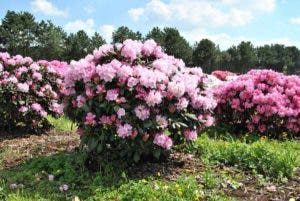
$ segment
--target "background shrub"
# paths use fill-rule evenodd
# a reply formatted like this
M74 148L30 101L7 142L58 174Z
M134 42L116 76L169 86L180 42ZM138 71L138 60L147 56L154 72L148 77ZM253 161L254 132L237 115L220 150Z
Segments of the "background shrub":
M227 126L231 126L237 130L241 131L258 132L273 136L282 136L282 134L287 133L298 135L300 130L300 80L299 76L286 76L281 73L278 73L271 70L250 70L247 74L241 75L234 81L225 83L219 86L216 90L216 94L218 98L217 116L219 123Z
M60 90L63 86L62 81L62 71L57 71L66 67L66 63L62 63L57 61L51 62L44 61L34 62L31 58L27 57L24 58L19 55L11 57L8 53L0 53L0 114L1 118L0 125L0 130L12 130L18 127L22 127L35 130L48 127L46 117L48 114L55 115L62 113L62 107L60 97Z

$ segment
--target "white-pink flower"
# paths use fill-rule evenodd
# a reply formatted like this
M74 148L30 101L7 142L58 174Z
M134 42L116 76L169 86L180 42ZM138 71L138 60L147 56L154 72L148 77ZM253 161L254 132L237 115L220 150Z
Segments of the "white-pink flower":
M118 118L120 118L124 116L125 114L125 109L123 108L119 108L117 112Z
M193 141L197 139L197 132L198 131L194 130L187 129L183 131L185 132L183 133L186 139L186 140L191 141Z
M112 90L108 90L106 96L106 100L111 101L115 101L118 97L119 93L119 89L110 89Z
M24 106L21 106L19 109L20 112L24 113L28 111L28 107Z
M132 135L132 126L130 124L126 123L123 125L119 125L117 128L117 133L119 137L124 138L128 137Z
M166 128L168 126L168 122L166 117L160 115L156 115L156 121L158 125L162 128Z
M26 83L18 83L17 86L19 90L20 91L26 93L29 91L29 85Z
M163 133L159 134L156 134L154 139L153 143L163 148L168 150L172 147L173 143L171 138Z
M142 105L138 105L140 106L135 107L134 111L137 117L142 120L144 121L145 119L149 118L150 114L150 112L149 108L146 107Z
M153 90L151 90L148 95L147 95L145 99L147 104L150 106L154 106L161 103L162 101L162 96L160 92Z

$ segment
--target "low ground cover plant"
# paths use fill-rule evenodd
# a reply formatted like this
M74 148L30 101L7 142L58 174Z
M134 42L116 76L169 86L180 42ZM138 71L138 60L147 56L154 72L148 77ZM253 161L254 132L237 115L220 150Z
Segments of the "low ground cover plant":
M232 166L236 165L242 169L251 170L259 174L277 179L293 176L294 170L295 167L299 166L299 145L296 143L288 142L281 144L279 142L268 140L264 138L251 143L247 143L239 140L235 140L231 141L219 139L211 139L206 134L198 138L192 150L198 154L202 159L210 163L222 163L226 165Z

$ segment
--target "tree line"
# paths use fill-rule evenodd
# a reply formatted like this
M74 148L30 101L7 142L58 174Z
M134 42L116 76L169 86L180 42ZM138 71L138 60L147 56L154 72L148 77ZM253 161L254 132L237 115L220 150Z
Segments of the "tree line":
M215 70L227 70L238 73L243 73L254 68L267 68L290 74L300 73L300 50L294 46L286 46L278 44L267 45L256 47L249 41L243 41L237 46L234 45L226 50L220 50L219 46L209 39L204 39L192 45L184 38L176 28L168 27L162 28L154 27L144 36L138 31L136 32L125 26L121 26L114 31L112 35L112 42L117 43L122 42L128 38L138 40L153 39L164 48L165 52L178 58L183 59L188 66L199 66L203 68L205 72L211 72ZM100 34L96 32L90 37L83 29L75 33L67 34L61 27L54 25L50 20L37 22L32 14L28 12L23 12L7 11L0 26L0 51L6 51L13 55L20 54L24 56L29 56L34 59L61 60L67 61L80 59L81 58L106 42Z

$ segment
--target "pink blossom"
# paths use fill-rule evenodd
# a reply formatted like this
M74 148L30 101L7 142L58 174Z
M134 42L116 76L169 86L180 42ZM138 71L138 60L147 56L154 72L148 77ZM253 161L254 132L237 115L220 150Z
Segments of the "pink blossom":
M185 129L183 135L184 133L184 135L186 139L186 140L191 141L193 141L197 139L197 131L195 130Z
M128 58L132 61L141 53L142 43L138 41L134 41L130 39L128 39L123 42L123 46L121 50L121 55Z
M34 72L32 76L33 76L33 78L38 80L42 80L42 74L38 72Z
M168 126L168 122L166 117L160 115L156 115L156 123L162 128L166 128Z
M212 126L215 122L215 120L213 116L209 114L207 115L205 115L206 120L205 125L207 127L208 127Z
M105 86L103 85L97 85L96 88L97 91L95 92L98 94L104 93L105 91Z
M257 115L252 116L252 121L257 124L260 120L261 119L260 115L256 114Z
M96 123L95 118L97 116L90 112L88 113L86 114L88 115L86 115L84 124L87 125L94 125Z
M259 131L262 133L265 131L266 131L266 125L264 124L262 124L258 126Z
M106 96L106 100L111 101L115 101L118 97L119 93L119 89L110 89L112 90L108 90Z
M175 97L181 97L185 92L185 87L184 83L180 82L170 82L168 85L168 91L172 93Z
M118 118L120 118L125 115L125 111L124 108L119 108L117 112Z
M247 129L251 132L255 131L254 130L254 125L249 123L247 125Z
M178 100L180 101L176 104L176 108L179 110L182 110L186 108L187 108L187 107L189 103L189 102L186 98L182 97Z
M40 112L42 109L41 105L38 103L33 103L31 106L31 108L35 111Z
M104 125L108 125L112 124L112 121L110 116L102 115L99 119L99 123Z
M64 105L63 104L59 104L55 102L53 102L52 105L52 111L59 114L63 114Z
M138 105L140 106L137 106L134 110L135 113L138 118L144 121L145 119L149 118L150 114L150 110L146 107L142 105Z
M162 101L162 97L161 93L154 90L151 90L145 99L147 104L150 106L154 106L161 103Z
M43 117L46 117L47 116L47 112L45 110L41 110L39 114Z
M86 93L87 97L92 98L94 95L92 88L90 86L86 86L85 90L86 88Z
M17 86L19 90L20 91L26 93L28 93L29 89L29 85L26 83L18 83Z
M143 43L142 48L142 52L144 55L149 56L152 54L153 54L154 51L157 46L156 42L152 39L148 40L147 40Z
M28 107L24 106L21 106L19 109L20 112L24 113L28 111Z
M127 86L129 87L133 87L137 85L139 81L139 80L133 77L131 77L128 79Z
M76 99L77 103L77 107L80 108L84 106L86 102L86 98L84 96L80 95L79 96L78 95Z
M119 125L117 128L117 133L119 137L124 138L128 137L132 135L132 126L130 124L126 123L123 125Z
M96 68L96 70L97 74L101 77L100 78L107 82L111 82L114 78L116 75L116 70L113 68L112 67L110 63L108 64L103 64L102 66L98 65Z
M153 143L163 148L168 150L172 147L173 143L170 137L166 135L163 133L159 134L156 134L154 139Z

